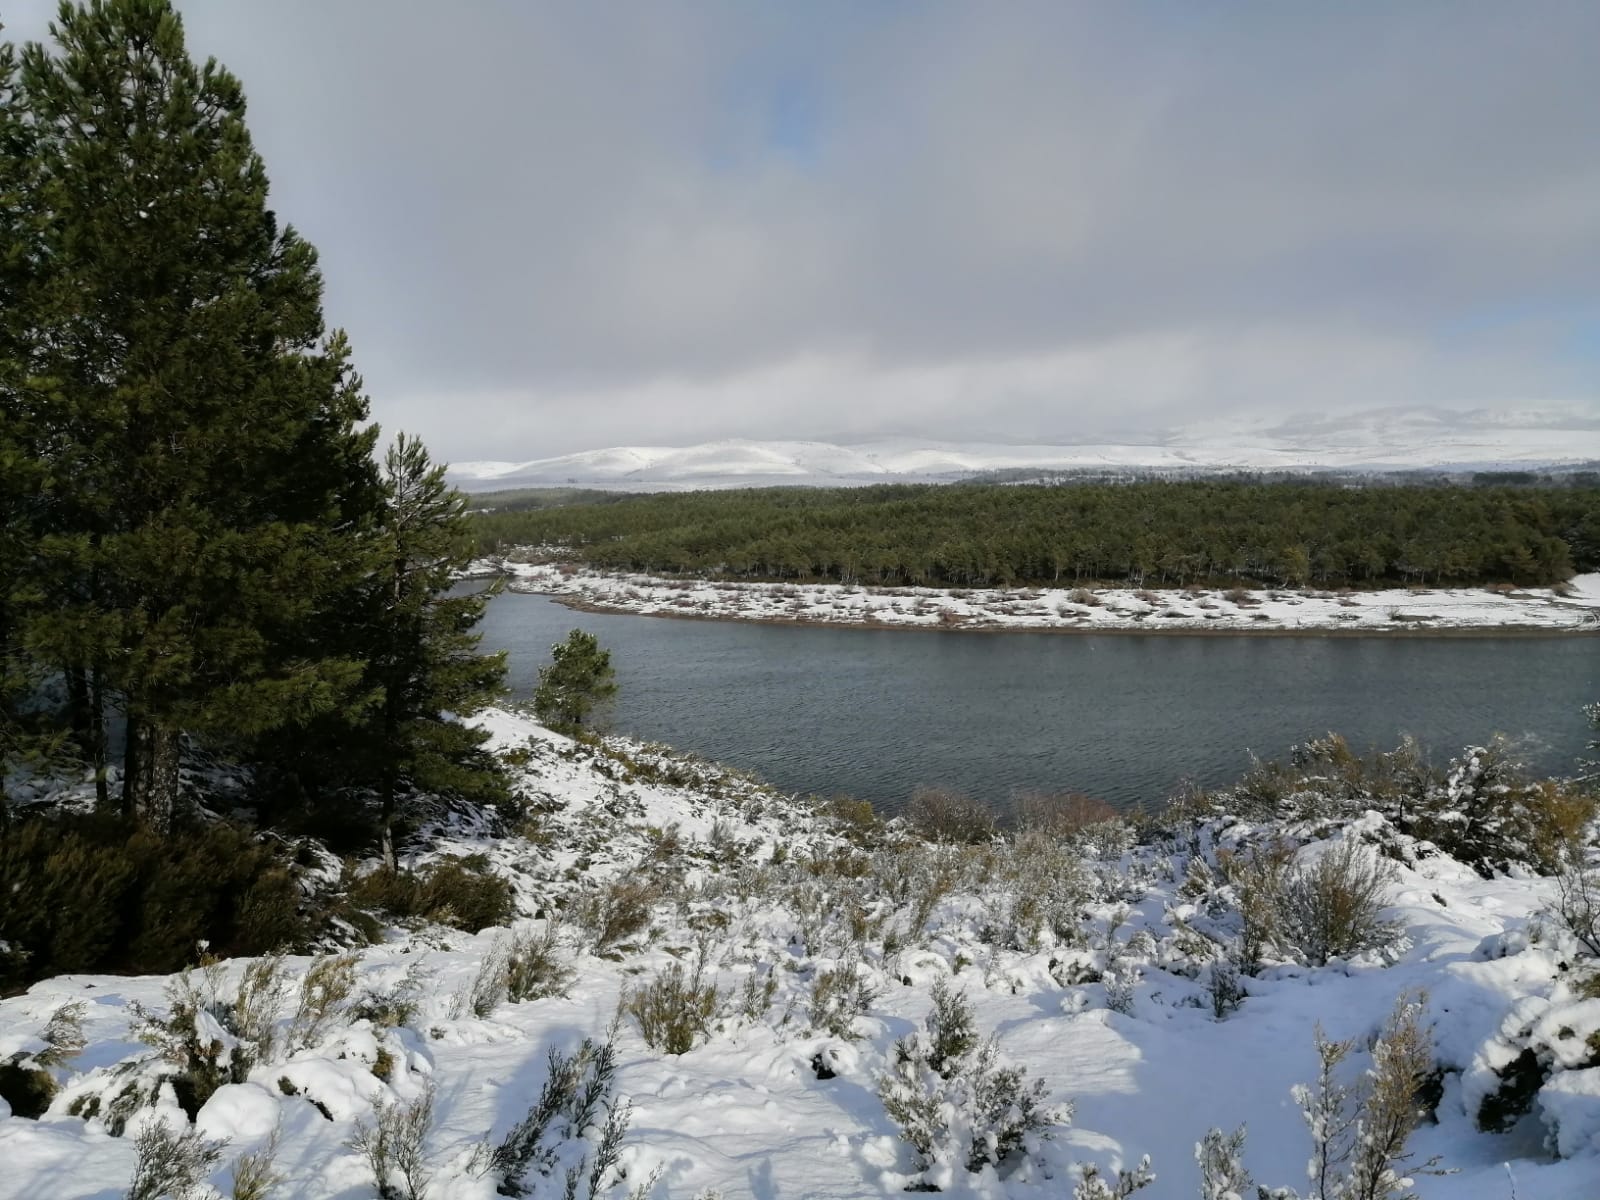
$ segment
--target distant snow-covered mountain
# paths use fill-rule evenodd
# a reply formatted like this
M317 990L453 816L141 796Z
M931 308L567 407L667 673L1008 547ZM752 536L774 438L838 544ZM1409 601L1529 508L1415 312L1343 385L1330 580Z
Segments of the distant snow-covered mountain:
M525 487L584 486L623 490L667 490L772 485L851 485L903 481L948 481L990 472L1137 469L1176 472L1331 469L1357 471L1443 470L1545 467L1600 461L1600 415L1561 411L1507 413L1409 409L1267 421L1236 421L1190 426L1140 440L1054 444L960 443L902 438L845 445L814 441L725 440L682 447L614 447L522 462L470 461L450 465L451 482L470 491Z

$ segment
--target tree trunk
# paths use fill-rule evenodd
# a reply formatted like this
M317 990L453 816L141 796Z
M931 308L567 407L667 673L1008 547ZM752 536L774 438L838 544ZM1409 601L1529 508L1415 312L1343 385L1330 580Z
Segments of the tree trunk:
M180 755L180 733L149 720L130 721L129 756L127 779L131 785L124 792L130 801L132 815L147 828L162 834L170 832L178 798Z
M87 747L94 773L97 810L104 812L109 808L109 786L107 778L107 746L105 720L105 703L102 673L97 666L90 670L88 685L88 708L87 715L89 739Z

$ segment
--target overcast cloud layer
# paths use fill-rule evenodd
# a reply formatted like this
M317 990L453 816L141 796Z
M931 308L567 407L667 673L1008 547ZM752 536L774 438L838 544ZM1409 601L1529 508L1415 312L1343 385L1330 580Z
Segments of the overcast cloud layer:
M695 442L721 436L862 439L878 434L1057 443L1251 414L1295 415L1394 405L1600 408L1600 5L1585 2L1248 5L541 3L480 0L180 0L193 53L215 55L242 77L279 211L321 249L330 322L349 328L381 422L421 433L441 458L531 458L604 445ZM10 37L41 35L51 5L14 0L3 7Z

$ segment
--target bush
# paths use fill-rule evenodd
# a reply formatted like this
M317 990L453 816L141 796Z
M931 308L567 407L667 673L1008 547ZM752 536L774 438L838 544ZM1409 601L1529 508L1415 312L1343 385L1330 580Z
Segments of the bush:
M564 1195L571 1200L580 1200L585 1184L589 1200L598 1200L615 1181L613 1173L621 1157L622 1145L631 1116L631 1106L614 1101L615 1050L610 1036L602 1045L588 1039L570 1057L550 1049L546 1079L535 1105L487 1155L486 1168L497 1178L500 1195L527 1196L529 1174L554 1175L567 1145L597 1131L592 1160L586 1150L579 1162L564 1173ZM659 1175L659 1169L629 1193L630 1200L648 1195Z
M63 1005L53 1013L39 1036L44 1048L30 1051L19 1051L0 1061L0 1100L4 1100L13 1116L36 1120L43 1115L57 1092L57 1085L52 1072L80 1053L85 1045L82 1024L85 1009L83 1003L74 1001Z
M348 889L348 900L358 908L384 913L393 918L431 921L473 933L509 922L515 911L512 886L489 868L488 860L480 854L461 858L446 858L415 873L380 869L358 878Z
M654 905L662 897L659 885L647 878L624 878L605 884L597 891L580 896L574 903L571 913L577 926L589 935L596 953L604 952L623 940L646 929L650 923Z
M970 1004L941 981L934 988L935 1007L922 1030L895 1043L893 1068L878 1079L878 1093L886 1112L915 1153L923 1191L947 1187L956 1164L973 1173L990 1164L997 1167L1027 1149L1030 1140L1048 1138L1051 1127L1070 1121L1071 1105L1054 1108L1045 1105L1043 1080L1026 1081L1026 1068L999 1065L996 1039L978 1042Z
M284 850L228 823L200 824L163 837L120 821L93 815L20 820L0 843L0 939L11 951L0 956L0 992L58 974L91 972L169 974L192 962L200 943L221 957L249 956L282 948L299 949L311 938L311 926Z
M1016 819L1018 828L1024 832L1037 833L1056 838L1069 837L1088 827L1106 821L1119 819L1116 810L1103 801L1082 793L1030 793L1022 795L1016 802Z
M686 973L681 963L674 962L644 988L628 995L624 1008L637 1022L646 1045L672 1055L682 1055L692 1049L698 1037L709 1034L710 1026L720 1007L721 997L714 983L704 982L702 965L697 965L692 973Z
M1288 873L1282 895L1281 930L1285 941L1301 952L1312 966L1322 966L1331 958L1389 946L1396 936L1395 924L1380 919L1387 889L1394 876L1389 865L1357 842L1347 839L1326 850L1309 866L1300 866Z
M166 1197L187 1198L198 1194L207 1176L221 1159L221 1145L205 1140L194 1128L176 1134L162 1119L153 1119L144 1124L135 1141L136 1167L126 1200L161 1200Z
M991 840L996 832L994 817L988 808L972 798L948 791L923 788L915 792L905 810L905 818L919 834L931 841L956 844L975 844Z
M358 1120L348 1145L365 1159L373 1175L380 1200L422 1200L430 1177L424 1154L424 1142L432 1127L434 1116L434 1094L431 1088L409 1104L380 1101L374 1108L373 1123Z
M810 1020L813 1027L845 1040L856 1038L854 1019L869 1009L875 993L862 975L857 961L849 960L819 972L813 985L810 1006Z

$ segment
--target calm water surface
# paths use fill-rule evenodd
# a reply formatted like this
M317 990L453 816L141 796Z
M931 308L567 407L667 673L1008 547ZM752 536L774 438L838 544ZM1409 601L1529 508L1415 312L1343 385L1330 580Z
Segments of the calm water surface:
M1280 757L1294 743L1336 729L1360 749L1391 746L1407 731L1423 740L1437 763L1496 732L1525 737L1528 761L1545 772L1570 772L1590 735L1580 707L1600 697L1600 638L1348 638L1233 636L989 634L805 627L590 614L572 611L542 596L506 593L491 602L484 624L484 647L508 649L513 691L526 696L552 645L575 626L594 633L611 652L621 688L612 727L754 771L785 790L858 796L892 812L920 785L946 786L1000 804L1018 791L1077 789L1122 806L1161 801L1185 776L1208 786L1231 782L1248 764L1248 752Z

